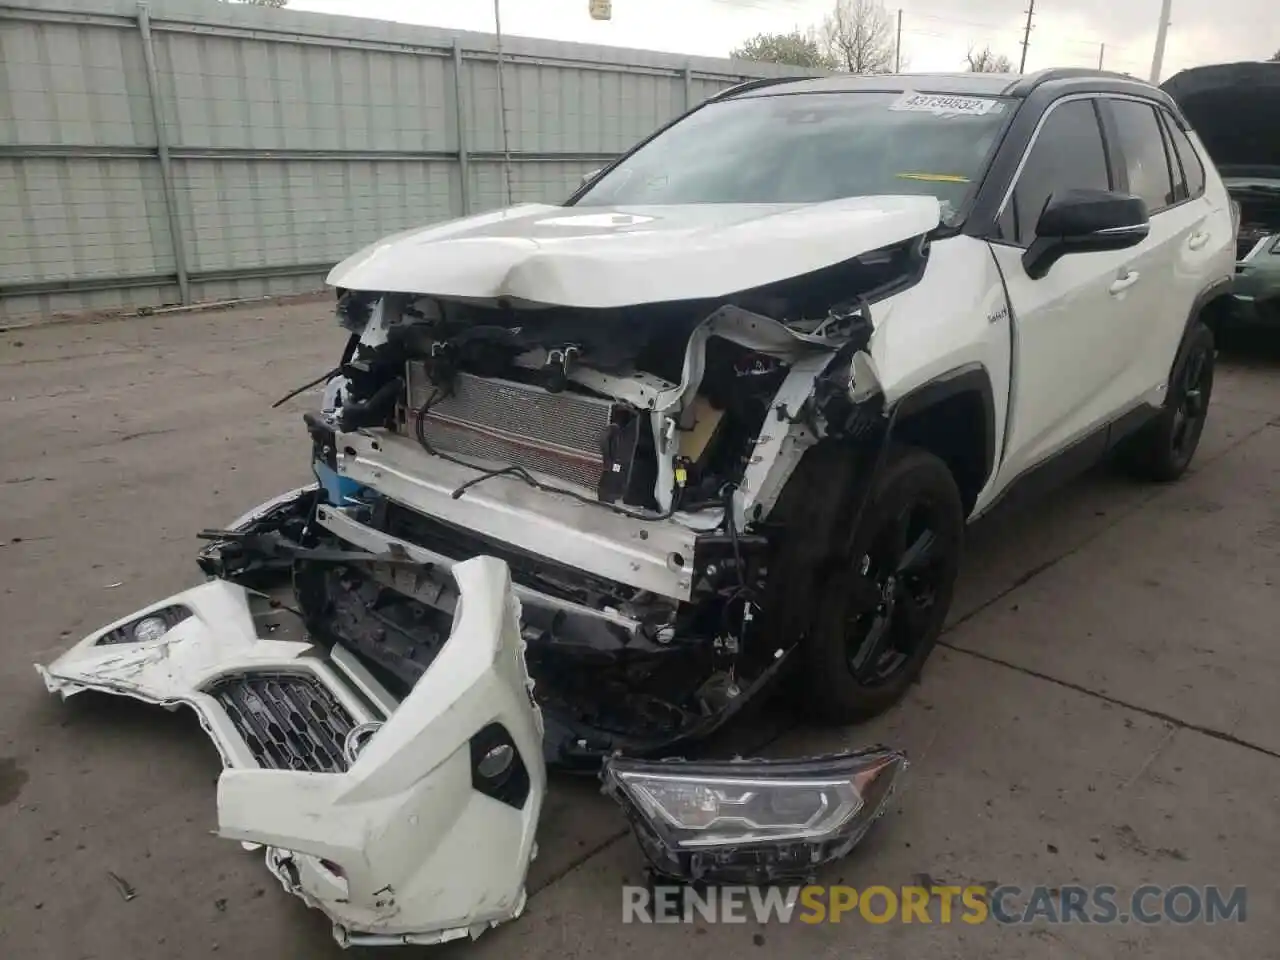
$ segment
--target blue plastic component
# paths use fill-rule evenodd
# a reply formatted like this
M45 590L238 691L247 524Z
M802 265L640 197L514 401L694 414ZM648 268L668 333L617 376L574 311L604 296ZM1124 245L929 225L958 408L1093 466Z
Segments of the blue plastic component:
M340 507L355 502L366 502L371 498L377 496L376 492L364 487L355 481L341 476L322 461L316 460L313 464L313 472L323 491L329 505Z

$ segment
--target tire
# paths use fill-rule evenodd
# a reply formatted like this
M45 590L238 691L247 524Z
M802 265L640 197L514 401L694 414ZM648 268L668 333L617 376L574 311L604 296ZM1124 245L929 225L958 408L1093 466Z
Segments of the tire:
M1170 482L1179 478L1185 473L1197 449L1207 417L1212 393L1216 352L1214 335L1204 323L1197 321L1189 330L1176 360L1161 413L1135 436L1124 458L1131 473L1141 479L1156 482Z
M878 476L874 476L856 527L845 538L840 561L830 567L813 595L816 603L809 633L800 640L800 684L808 710L825 723L847 724L876 716L898 702L919 675L935 644L948 612L959 567L965 522L964 505L951 471L939 457L919 448L896 446L889 451Z

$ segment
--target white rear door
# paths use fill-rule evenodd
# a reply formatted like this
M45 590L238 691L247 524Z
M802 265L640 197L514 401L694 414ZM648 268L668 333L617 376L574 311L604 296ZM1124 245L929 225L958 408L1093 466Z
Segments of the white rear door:
M1143 258L1138 268L1161 279L1152 288L1157 297L1149 310L1132 319L1143 328L1138 354L1140 379L1153 399L1163 402L1163 392L1192 307L1210 277L1231 274L1234 247L1230 211L1224 203L1218 210L1206 195L1204 168L1191 143L1168 112L1146 101L1112 96L1103 99L1118 156L1122 188L1146 201L1151 218L1151 233L1139 250Z

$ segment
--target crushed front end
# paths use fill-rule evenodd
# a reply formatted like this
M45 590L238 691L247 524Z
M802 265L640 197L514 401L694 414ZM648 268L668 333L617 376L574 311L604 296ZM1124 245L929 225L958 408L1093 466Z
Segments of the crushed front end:
M315 408L304 416L316 482L253 509L226 529L205 531L199 562L210 582L107 627L41 670L50 690L66 695L89 689L194 709L224 757L218 815L222 835L267 848L267 865L287 889L327 913L342 944L434 943L477 933L520 912L548 765L596 772L629 814L655 867L673 877L767 881L805 873L847 852L880 813L906 758L892 751L742 766L662 767L722 726L781 676L805 630L815 582L839 531L805 526L806 507L843 479L800 474L805 451L827 441L853 445L873 463L888 426L871 355L872 304L916 283L930 252L916 226L908 238L741 294L603 308L566 306L496 297L339 290L337 314L350 339ZM297 616L298 639L278 640L261 623L261 610ZM763 790L778 803L758 810L749 799ZM706 800L722 813L698 823Z
M867 439L872 451L885 422L868 354L871 299L914 282L928 253L923 239L915 238L809 275L718 302L680 301L601 309L423 295L341 291L337 310L351 337L341 368L326 385L322 407L308 414L318 491L307 526L308 550L292 567L298 601L313 635L355 652L396 696L404 696L432 665L455 600L418 574L482 554L505 560L523 608L522 634L546 727L546 762L597 769L602 758L619 751L631 756L666 755L715 731L785 670L799 631L788 623L813 576L787 558L796 548L782 496L805 451L826 438Z

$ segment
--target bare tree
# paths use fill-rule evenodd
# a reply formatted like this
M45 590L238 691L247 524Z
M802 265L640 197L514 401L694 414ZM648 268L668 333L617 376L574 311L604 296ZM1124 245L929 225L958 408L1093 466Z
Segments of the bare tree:
M967 64L969 72L990 73L1015 73L1012 61L1006 56L1002 54L994 54L988 46L976 52L971 48L966 55Z
M888 73L894 68L896 45L893 24L881 0L837 0L834 9L824 20L821 30L821 38L824 51L836 64L838 69L859 74Z
M1280 62L1280 50L1279 50L1269 58L1269 62Z
M290 0L236 0L234 1L250 5L275 8L284 8Z
M813 30L802 32L798 28L788 33L769 34L765 33L758 34L731 52L730 56L734 58L793 65L807 68L835 69L835 62L823 51Z

